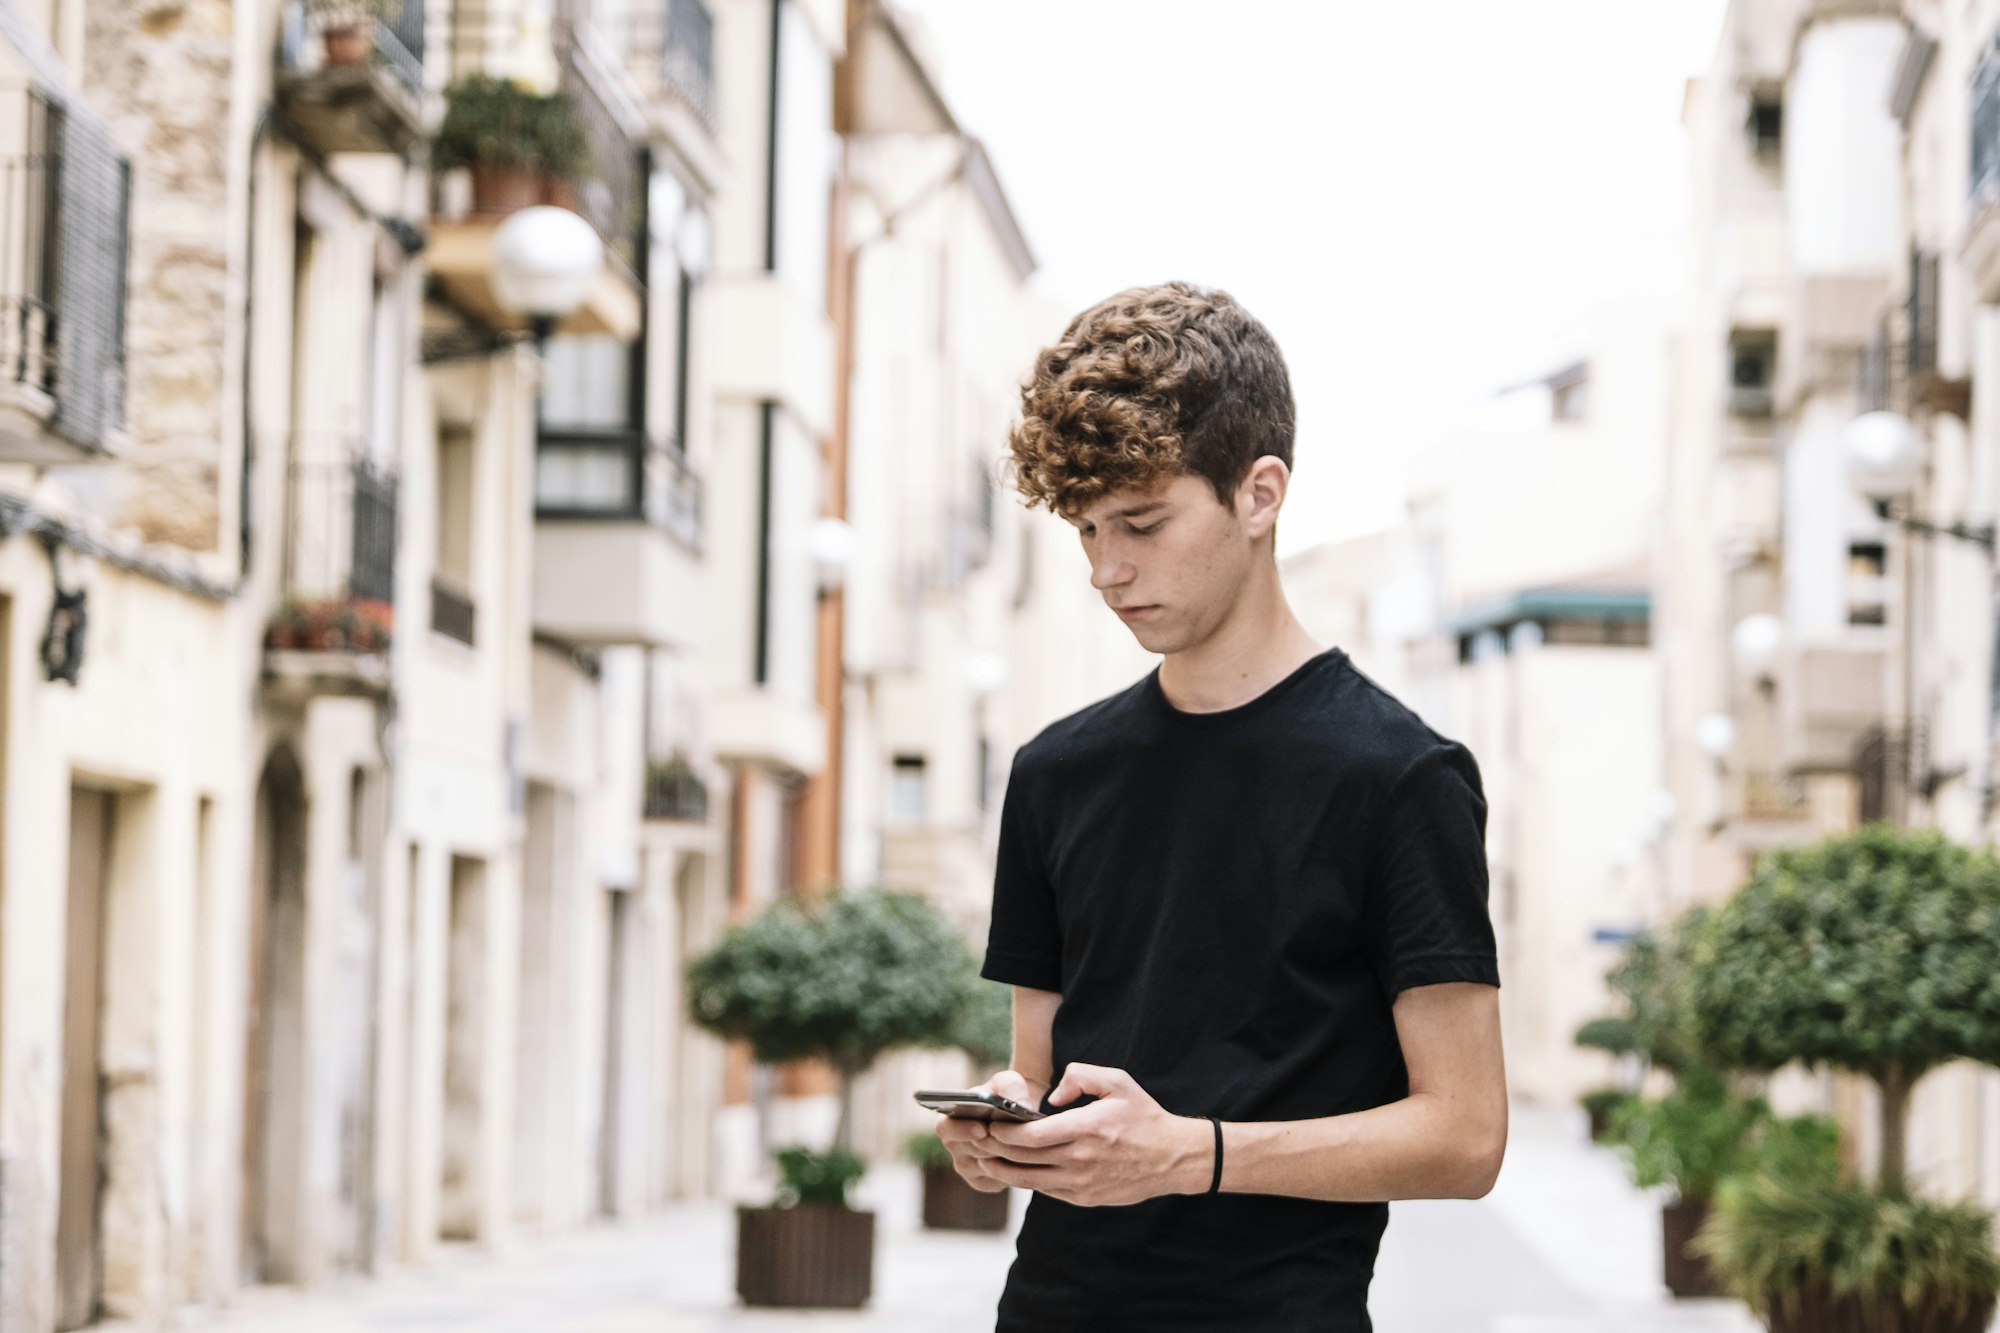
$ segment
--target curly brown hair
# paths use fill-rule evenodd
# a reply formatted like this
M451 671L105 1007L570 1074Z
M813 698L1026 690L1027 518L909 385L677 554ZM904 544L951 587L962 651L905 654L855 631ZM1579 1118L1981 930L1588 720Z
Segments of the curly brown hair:
M1283 356L1268 330L1225 291L1174 281L1121 291L1074 316L1057 342L1038 353L1032 375L1022 388L1022 418L1009 437L1016 487L1030 508L1043 504L1059 515L1070 515L1125 486L1146 489L1180 474L1202 476L1226 507L1255 458L1273 454L1291 466L1295 425L1294 400Z

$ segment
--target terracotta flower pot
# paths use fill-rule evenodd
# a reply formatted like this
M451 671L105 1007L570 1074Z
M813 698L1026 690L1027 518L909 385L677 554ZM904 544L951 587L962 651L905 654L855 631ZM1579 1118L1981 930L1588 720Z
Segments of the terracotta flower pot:
M350 22L324 28L322 34L324 55L328 65L355 66L365 63L372 48L373 23L371 19L363 18Z
M1711 1201L1704 1199L1682 1199L1662 1208L1663 1269L1665 1284L1676 1298L1710 1297L1725 1294L1705 1257L1688 1251L1685 1246L1696 1234L1708 1216Z
M561 176L544 179L542 185L540 202L573 211L577 210L577 186L574 177Z
M473 210L480 213L506 214L541 202L543 183L540 172L532 167L499 167L475 164L471 168Z
M738 1207L737 1292L749 1306L861 1308L872 1294L875 1218L873 1211L804 1203L789 1207Z
M995 1232L1005 1230L1008 1222L1012 1190L986 1192L973 1188L950 1164L923 1168L922 1221L927 1228Z

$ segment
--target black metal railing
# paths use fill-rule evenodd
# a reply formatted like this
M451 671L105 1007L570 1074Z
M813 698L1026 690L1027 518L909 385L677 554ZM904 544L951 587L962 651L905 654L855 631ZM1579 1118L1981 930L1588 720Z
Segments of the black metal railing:
M393 465L369 457L357 443L341 439L337 450L324 447L323 437L295 436L293 461L288 468L281 580L285 597L296 602L351 600L394 604L398 480Z
M1906 303L1907 371L1910 382L1917 383L1925 375L1938 369L1938 351L1940 258L1937 253L1913 247L1910 253L1909 289Z
M643 796L643 816L648 819L705 820L708 812L708 791L706 785L684 758L676 757L665 761L656 760L648 763Z
M433 577L431 591L431 627L435 632L468 645L475 644L476 608L470 596L441 577Z
M370 60L394 73L413 94L421 94L425 88L424 65L427 0L401 0L389 14L372 20ZM293 0L282 8L279 18L279 62L285 70L308 72L325 68L323 38L333 11L324 6L312 6L301 0Z
M643 205L640 148L599 89L596 76L585 67L592 58L578 47L574 31L566 31L558 45L559 88L572 105L590 154L590 168L576 183L577 211L591 223L628 273L635 272Z
M642 521L657 525L690 549L700 551L703 533L703 486L681 449L657 441L636 430L561 430L545 427L539 434L536 475L536 513L538 518Z
M1917 784L1917 774L1922 770L1927 749L1922 727L1894 729L1876 725L1864 731L1854 746L1851 764L1857 787L1857 817L1860 822L1886 821L1899 824L1907 818L1910 792Z
M0 364L7 379L52 395L56 391L58 354L55 273L59 154L57 123L60 112L38 88L15 86L0 90L0 104L10 113L0 119L19 125L16 143L0 157Z
M650 96L669 95L681 100L711 132L715 127L714 26L712 15L703 0L652 0L636 7L629 19L627 50L629 68Z

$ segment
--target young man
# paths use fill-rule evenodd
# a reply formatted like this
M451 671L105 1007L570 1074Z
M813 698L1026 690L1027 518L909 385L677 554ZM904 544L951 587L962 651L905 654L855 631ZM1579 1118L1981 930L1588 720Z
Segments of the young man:
M982 1086L1053 1114L1025 1125L939 1118L960 1175L982 1190L1032 1190L998 1312L997 1333L1105 1330L1355 1333L1371 1329L1365 1298L1392 1198L1480 1198L1493 1184L1505 1148L1507 1111L1483 840L1486 808L1475 759L1300 626L1281 591L1272 544L1291 466L1295 410L1284 360L1267 331L1225 293L1178 282L1122 292L1080 314L1038 359L1011 442L1020 491L1076 527L1096 590L1161 664L1132 686L1046 727L1016 754L1004 800L984 977L1014 985L1013 1066Z

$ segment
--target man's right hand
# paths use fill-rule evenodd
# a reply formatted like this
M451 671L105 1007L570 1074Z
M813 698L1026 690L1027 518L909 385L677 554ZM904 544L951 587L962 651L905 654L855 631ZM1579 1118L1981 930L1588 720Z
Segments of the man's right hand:
M985 1160L1002 1156L1001 1147L988 1135L986 1121L939 1115L935 1131L951 1152L955 1168L966 1182L982 1192L999 1192L1009 1188L1008 1184L989 1175L984 1169ZM972 1091L998 1094L1031 1107L1040 1107L1040 1096L1024 1076L1013 1070L1002 1070Z

